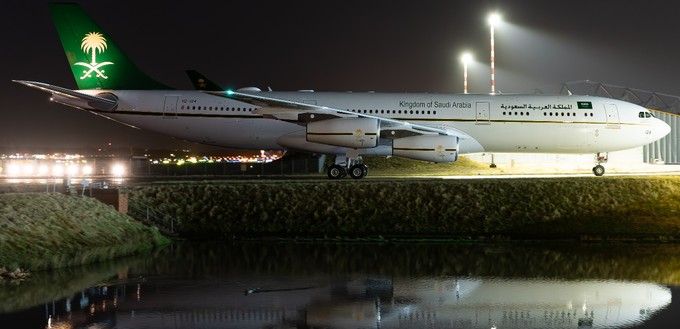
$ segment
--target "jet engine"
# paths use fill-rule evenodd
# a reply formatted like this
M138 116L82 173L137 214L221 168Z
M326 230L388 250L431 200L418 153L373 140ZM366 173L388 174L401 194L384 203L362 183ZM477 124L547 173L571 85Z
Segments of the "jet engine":
M306 132L306 141L351 148L372 148L377 146L379 133L379 122L377 119L365 118L335 118L335 119L321 120L307 123Z
M433 135L421 135L417 136L394 139L393 144L393 155L408 158L439 163L453 162L457 160L459 142L459 138L455 136Z

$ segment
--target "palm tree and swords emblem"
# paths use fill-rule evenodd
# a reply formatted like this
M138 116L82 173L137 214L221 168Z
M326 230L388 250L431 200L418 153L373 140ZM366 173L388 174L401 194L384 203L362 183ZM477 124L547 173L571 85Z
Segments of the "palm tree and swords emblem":
M84 38L82 39L81 48L86 54L90 53L92 59L90 63L80 62L74 64L86 67L83 71L83 75L79 79L84 79L88 77L92 77L92 73L96 73L96 77L100 77L104 79L109 79L105 74L104 76L105 71L101 68L115 63L112 62L105 62L97 63L96 58L97 53L102 53L106 50L107 46L106 40L102 34L98 32L91 32L86 34Z

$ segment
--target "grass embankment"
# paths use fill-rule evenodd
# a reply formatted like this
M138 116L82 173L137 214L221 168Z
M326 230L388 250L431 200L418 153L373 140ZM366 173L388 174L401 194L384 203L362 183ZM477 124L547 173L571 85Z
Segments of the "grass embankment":
M224 237L257 235L355 237L359 236L424 237L472 237L495 236L543 238L599 237L673 239L680 237L680 177L586 177L582 178L454 180L409 180L387 181L378 180L308 181L246 181L189 183L139 186L130 191L130 200L138 200L176 218L176 228L182 235L192 237Z
M486 164L472 160L466 157L460 156L456 162L450 163L433 163L405 158L395 157L388 158L380 157L365 157L363 163L369 167L369 174L371 177L378 176L441 176L454 175L505 174L509 173L508 168L491 168Z
M85 264L130 254L170 242L155 229L148 227L139 222L92 198L69 196L57 193L10 193L0 195L0 276L11 276L19 268L23 270L37 270Z

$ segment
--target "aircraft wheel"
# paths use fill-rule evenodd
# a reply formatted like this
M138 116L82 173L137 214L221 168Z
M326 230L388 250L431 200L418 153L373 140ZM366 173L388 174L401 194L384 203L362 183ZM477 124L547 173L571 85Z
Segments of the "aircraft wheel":
M605 172L605 168L601 165L596 165L592 170L595 176L603 176Z
M352 178L356 179L360 179L366 176L368 172L368 167L363 164L356 164L351 167L349 173Z
M335 165L331 165L328 169L327 174L330 179L339 179L345 177L347 173L346 172L345 168L339 165L333 164Z

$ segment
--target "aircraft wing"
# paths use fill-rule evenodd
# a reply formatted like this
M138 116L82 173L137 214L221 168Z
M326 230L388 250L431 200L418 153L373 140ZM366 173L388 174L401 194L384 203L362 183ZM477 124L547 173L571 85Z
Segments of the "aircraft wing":
M66 105L82 108L83 105L87 105L96 110L113 110L118 104L117 100L110 99L86 94L76 91L58 86L40 82L21 80L11 80L14 82L18 83L50 93L59 97L60 98L60 102Z
M376 119L380 121L382 131L381 138L398 138L418 135L433 134L456 136L462 139L472 138L465 133L461 131L447 127L440 127L411 123L407 121L391 119L382 117L364 114L320 105L310 104L265 96L253 93L246 93L228 90L226 91L206 91L208 93L219 96L233 99L260 107L251 113L260 114L266 117L305 124L306 122L345 117L355 117Z

